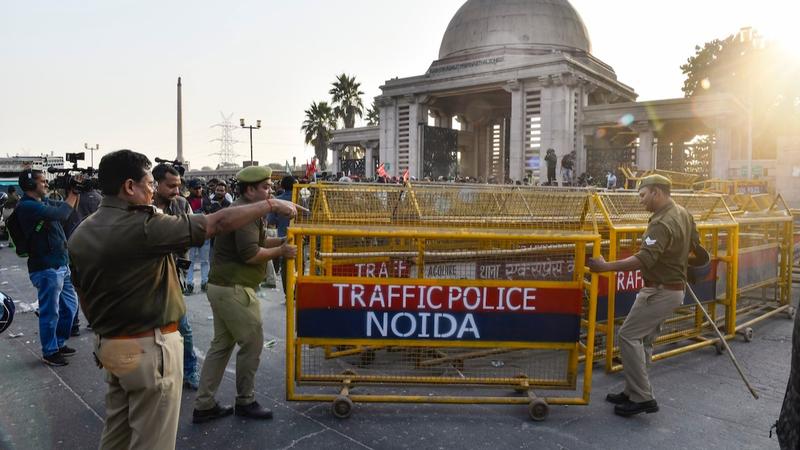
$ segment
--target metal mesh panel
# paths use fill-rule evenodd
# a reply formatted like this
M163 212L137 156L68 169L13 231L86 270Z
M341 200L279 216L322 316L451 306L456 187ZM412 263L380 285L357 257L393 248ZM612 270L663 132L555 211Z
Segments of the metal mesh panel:
M311 213L298 218L297 224L429 225L438 227L507 228L562 230L582 230L588 226L587 220L595 218L589 213L592 205L590 192L585 190L462 184L417 184L410 186L375 184L338 185L334 184L319 184L298 187L301 204L307 205Z

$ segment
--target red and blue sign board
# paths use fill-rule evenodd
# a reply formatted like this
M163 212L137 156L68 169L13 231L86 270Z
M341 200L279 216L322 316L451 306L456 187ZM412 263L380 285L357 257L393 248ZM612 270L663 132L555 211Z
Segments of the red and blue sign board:
M301 282L297 284L296 327L298 337L349 339L390 339L468 341L544 342L573 343L579 339L583 291L578 288L559 289L518 286L480 286L465 282L461 283L445 282L435 286L419 285L411 283L383 283L378 280L357 283L317 282Z

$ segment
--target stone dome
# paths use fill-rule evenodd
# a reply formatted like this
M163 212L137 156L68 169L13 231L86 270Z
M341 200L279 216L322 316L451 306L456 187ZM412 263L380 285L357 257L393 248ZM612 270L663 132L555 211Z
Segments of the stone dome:
M438 59L466 55L477 52L502 48L509 48L537 50L552 49L590 53L591 46L587 30L580 16L567 0L468 0L458 11L449 24L442 41Z

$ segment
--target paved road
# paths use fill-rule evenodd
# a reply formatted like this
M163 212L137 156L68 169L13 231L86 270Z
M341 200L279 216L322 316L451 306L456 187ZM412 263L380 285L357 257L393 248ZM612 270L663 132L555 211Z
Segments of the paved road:
M738 339L730 344L762 398L755 402L742 384L728 358L710 348L656 363L650 370L661 412L628 419L613 416L611 406L602 400L607 392L621 390L622 375L595 372L591 405L584 407L553 407L547 421L536 423L529 420L524 406L357 404L351 419L338 420L331 416L329 403L287 403L284 393L284 308L279 290L261 292L265 334L278 341L274 348L265 348L257 380L257 400L275 411L275 420L264 422L245 421L232 417L201 425L191 425L193 392L184 391L177 441L178 448L275 449L407 448L420 449L459 448L630 449L653 448L695 448L718 449L741 448L778 448L776 438L769 439L769 428L776 421L788 377L792 322L780 316L755 326L755 338L750 344ZM0 449L96 448L102 428L105 386L101 373L91 360L91 331L82 330L82 335L69 341L79 352L67 367L53 368L41 364L36 317L31 313L18 314L11 328L0 337ZM9 248L0 249L0 289L25 304L35 301L35 291L27 277L24 260L18 259ZM208 349L212 334L211 311L203 293L187 298L196 344L201 354ZM232 404L235 394L232 363L218 395L219 400Z

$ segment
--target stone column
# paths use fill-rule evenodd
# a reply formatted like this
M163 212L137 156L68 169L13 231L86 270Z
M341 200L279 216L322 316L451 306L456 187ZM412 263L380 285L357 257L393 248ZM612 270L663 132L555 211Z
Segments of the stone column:
M377 143L370 141L365 141L360 144L365 149L365 177L369 178L373 178L375 175L374 170L374 166L373 153Z
M342 150L346 147L344 144L335 144L331 146L332 157L331 155L332 160L330 164L328 165L327 170L330 174L335 174L340 171L341 164L340 163L340 159Z
M509 172L506 176L515 181L524 179L524 144L525 122L525 95L524 84L517 80L510 80L505 87L506 91L511 93L511 104L510 127L509 146Z
M396 165L397 153L397 127L396 116L397 107L396 102L393 98L385 97L376 97L376 104L379 108L380 122L379 126L380 128L379 159L381 163L390 162L392 166Z
M635 131L639 133L639 145L637 151L636 159L637 168L641 170L652 170L656 168L656 158L654 150L654 132L652 127L648 120L648 122L637 122L630 127Z
M428 109L426 104L427 96L407 96L409 103L409 158L408 167L410 175L419 178L422 170L423 144L422 127L427 124ZM392 170L392 175L401 176L404 170L397 166Z
M710 175L712 179L726 179L730 178L729 174L730 162L733 158L735 154L733 150L733 131L727 120L716 120L714 134L715 139L712 144L711 155L711 166Z
M557 178L561 182L560 164L562 159L573 150L574 145L572 132L573 126L573 89L568 85L576 82L570 74L542 77L542 103L541 107L542 123L542 134L540 182L547 182L547 167L544 159L547 149L553 148L558 156L558 161L556 170Z

